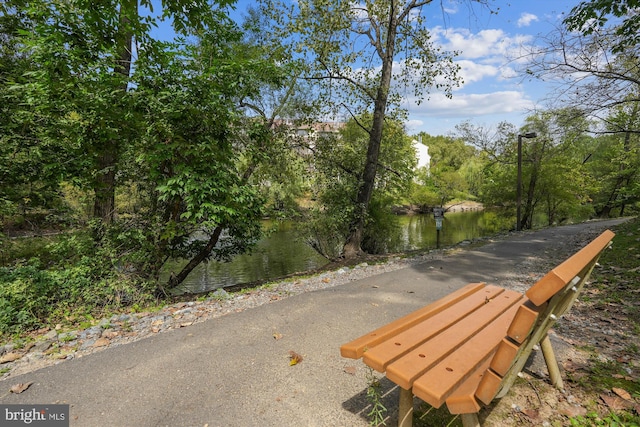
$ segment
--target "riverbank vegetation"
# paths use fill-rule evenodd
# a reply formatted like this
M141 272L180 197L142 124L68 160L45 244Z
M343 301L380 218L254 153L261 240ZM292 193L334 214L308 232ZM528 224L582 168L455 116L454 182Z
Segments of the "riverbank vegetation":
M109 1L100 9L82 1L31 2L10 0L0 4L0 188L0 334L13 334L64 319L73 321L164 299L204 260L224 261L251 250L264 233L259 222L265 217L299 219L301 238L329 260L386 252L397 221L392 209L403 204L425 211L452 202L470 199L501 210L505 215L516 217L518 135L537 134L522 147L522 229L586 218L637 214L639 197L639 122L636 45L619 49L616 24L575 36L588 47L616 53L607 65L610 75L591 68L588 79L570 83L576 86L615 81L618 103L601 104L596 117L572 103L532 114L521 128L507 122L492 130L461 122L452 136L408 135L404 125L403 96L390 81L394 57L410 65L402 74L415 91L444 90L449 96L457 81L452 54L432 46L424 20L402 20L430 2L378 2L363 10L376 25L365 25L346 3L310 2L308 10L289 9L277 1L258 1L240 25L229 18L234 1L170 0L153 12L151 1ZM373 58L385 52L368 69L355 67L359 54L342 50L355 31L370 36ZM558 71L550 42L545 62L533 62L529 73L542 76ZM429 146L430 164L416 169L415 143ZM158 38L155 26L172 25L173 39ZM330 44L321 34L337 34Z

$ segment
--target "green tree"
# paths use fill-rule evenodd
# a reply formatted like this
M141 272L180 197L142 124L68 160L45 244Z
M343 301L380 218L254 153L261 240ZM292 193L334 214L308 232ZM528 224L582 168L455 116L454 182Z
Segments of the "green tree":
M468 179L467 182L474 187L473 192L485 205L509 209L513 207L513 203L516 199L515 184L516 147L514 143L517 133L515 126L506 122L501 122L494 128L487 128L475 125L469 122L464 122L456 126L456 132L457 136L475 149L477 153L474 158L468 160L469 166L474 165L471 170L475 171L472 175L473 179ZM481 172L478 178L478 168ZM467 175L470 170L466 170Z
M475 156L475 151L473 147L465 144L462 139L445 136L431 136L423 132L418 138L429 148L430 160L429 170L423 171L418 171L413 191L414 196L418 199L417 204L425 208L427 200L429 206L441 206L456 198L468 198L469 184L460 169Z
M153 6L149 0L105 0L98 3L81 0L66 1L52 0L27 3L26 15L33 24L29 32L24 32L21 38L35 67L23 87L32 108L47 117L50 123L41 130L41 139L65 140L68 145L82 154L78 167L94 195L93 215L106 224L112 223L116 212L115 199L121 153L136 139L140 130L131 93L136 71L132 66L134 49L138 60L156 54L159 44L149 35L161 17L139 11L141 7L149 9ZM227 0L220 0L211 7L208 1L169 0L162 3L162 16L171 20L178 34L189 35L228 19L221 8L229 4Z
M110 250L113 266L132 275L155 280L169 258L185 258L187 265L171 274L168 283L159 285L164 291L177 287L199 262L211 258L225 260L237 253L247 251L260 236L260 222L264 200L252 176L265 162L274 161L282 146L272 130L273 121L247 119L245 112L249 100L257 99L265 88L280 88L288 70L276 57L243 42L241 30L227 17L224 7L231 2L187 2L176 0L163 3L162 15L171 19L178 36L174 42L162 42L151 38L151 28L159 18L139 13L139 7L151 7L146 1L106 2L100 7L79 0L32 3L27 11L35 29L20 36L34 65L24 82L16 82L12 90L23 95L33 113L27 118L35 122L35 113L46 119L46 126L36 127L38 148L44 146L43 141L58 141L61 154L71 159L68 177L83 189L93 191L96 245ZM135 210L126 211L116 205L115 194L125 194L128 202ZM131 45L136 42L134 65Z
M614 132L610 134L600 135L596 140L596 144L592 150L590 160L586 165L591 174L596 177L599 184L592 194L597 216L608 217L614 214L623 215L627 207L633 207L640 199L640 189L638 185L638 179L640 168L640 135L633 132L618 133ZM639 127L640 116L637 103L619 107L608 120L613 129Z
M263 78L256 91L238 96L238 103L253 124L260 122L272 134L268 145L271 155L268 162L256 166L251 177L251 182L260 187L267 200L267 207L269 215L281 218L298 215L298 200L308 197L310 187L309 164L309 149L307 140L300 133L304 129L311 129L311 123L307 118L307 112L311 109L308 83L300 78L301 71L298 61L290 57L278 38L268 39L269 34L263 31L266 17L260 14L258 9L250 7L246 18L242 26L243 39L236 48L236 52L243 52L243 56L249 60L280 64L278 79ZM270 74L262 72L265 77Z
M420 211L426 212L434 206L439 206L442 199L440 195L438 194L437 189L431 182L429 170L426 166L417 169L415 172L414 180L410 188L410 193L409 202L414 205L417 205Z
M592 208L588 203L588 195L593 183L590 175L585 173L583 164L588 155L588 138L585 134L586 123L571 109L540 112L527 118L525 126L519 130L506 123L500 124L495 132L489 132L466 123L459 126L458 131L465 140L481 149L487 161L484 171L481 199L486 205L501 206L514 213L517 190L517 144L518 134L522 135L529 132L536 132L536 138L523 139L522 148L522 211L520 229L527 229L533 227L534 216L538 212L546 214L548 223L560 222L565 219L584 216L592 212Z
M443 170L456 171L460 169L464 163L475 155L475 151L473 147L465 144L462 139L446 136L431 136L425 133L421 134L422 139L422 143L429 147L429 153L431 157L431 170Z
M17 224L30 222L41 226L43 219L64 209L60 195L59 181L68 168L70 157L56 139L42 140L35 129L49 122L46 117L29 108L24 94L14 88L26 83L29 75L34 69L30 55L24 51L20 35L29 30L34 23L27 18L25 2L15 2L0 3L0 100L0 156L3 160L0 164L0 218L5 217L7 224L13 222Z
M607 29L607 23L612 20L621 22L615 26L613 33L616 37L616 41L612 48L612 53L620 53L629 48L636 48L640 43L640 16L637 11L640 7L640 1L636 0L593 0L588 2L584 1L575 6L564 20L564 22L569 30L582 32L585 35L590 35Z
M280 162L285 153L283 139L273 129L273 120L264 120L260 117L247 119L242 106L243 100L254 98L267 86L276 87L287 78L287 70L272 59L247 54L248 49L238 49L242 44L240 31L232 25L222 25L200 34L198 45L176 45L172 51L169 45L149 62L140 60L135 64L140 70L133 94L137 97L145 129L143 143L135 152L135 163L143 167L143 177L155 223L150 224L148 234L153 240L154 257L150 271L157 273L168 257L189 260L181 269L172 273L166 287L172 289L179 285L198 264L207 259L227 260L236 254L248 251L261 235L261 221L265 200L260 190L260 172L266 165Z
M368 135L365 165L356 184L358 189L355 199L355 209L350 210L350 230L343 247L344 256L351 258L360 254L368 208L376 183L385 117L397 119L401 116L398 107L402 98L401 88L411 86L417 99L423 99L432 87L443 89L449 96L456 81L457 66L452 62L452 55L433 46L426 25L425 14L419 12L433 0L413 0L402 2L395 0L368 1L363 3L335 2L309 0L294 3L266 0L262 2L264 13L269 15L283 37L290 37L294 53L304 59L310 67L303 77L315 83L322 105L328 109L323 115L346 114L356 121L364 113L370 114L373 119L368 126L361 125ZM394 71L394 63L401 64Z
M599 135L620 134L613 138L598 138L601 143L612 143L611 147L599 147L611 155L609 164L598 165L600 156L594 151L591 162L586 167L605 174L596 178L600 190L593 193L598 215L607 216L613 211L624 211L624 207L637 200L635 180L637 176L636 147L637 136L640 132L640 123L637 119L638 107L640 100L640 35L640 15L636 12L640 4L637 0L614 1L608 0L580 2L563 21L563 25L551 34L543 45L533 51L526 69L527 73L555 83L559 86L554 92L553 105L557 108L568 108L577 116L588 118L585 129Z
M488 162L485 153L478 153L466 160L459 169L459 172L466 182L470 198L474 200L480 198L483 185L484 185L484 168Z
M340 255L340 250L345 238L349 235L351 218L356 205L358 187L357 183L365 166L365 158L368 142L368 132L360 125L369 123L374 119L370 114L349 121L339 135L331 135L318 138L315 144L313 162L316 172L316 188L319 205L311 219L307 232L308 236L307 241L320 253L327 258L334 259ZM379 174L368 211L363 238L363 248L372 253L384 252L393 238L396 225L390 206L398 204L405 198L413 176L413 169L415 165L415 154L411 140L400 123L388 120L384 130L378 167Z

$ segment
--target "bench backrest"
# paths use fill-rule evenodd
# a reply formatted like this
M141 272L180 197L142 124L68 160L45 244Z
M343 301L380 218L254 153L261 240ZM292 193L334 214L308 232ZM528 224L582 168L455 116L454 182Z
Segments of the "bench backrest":
M527 299L519 308L508 330L507 335L500 344L476 391L476 397L487 405L496 397L501 397L507 392L526 363L533 348L545 338L548 331L560 316L567 312L584 286L602 252L609 246L615 233L607 230L589 244L548 273L526 292Z

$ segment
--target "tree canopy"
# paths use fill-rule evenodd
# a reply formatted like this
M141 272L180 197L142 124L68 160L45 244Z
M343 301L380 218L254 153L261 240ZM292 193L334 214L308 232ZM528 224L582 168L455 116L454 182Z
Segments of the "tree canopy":
M582 2L575 6L564 20L569 30L580 32L585 35L589 36L604 30L608 27L614 27L613 33L616 37L612 49L612 53L623 53L628 47L635 48L640 44L640 15L638 11L640 4L640 0L593 0L586 2Z
M264 0L262 10L271 18L272 30L280 36L290 40L292 55L299 58L306 66L303 78L314 83L322 112L321 116L345 115L356 122L361 115L370 114L373 119L368 125L359 123L369 136L366 161L357 185L359 187L351 220L350 231L343 248L344 257L352 258L360 254L368 207L375 187L385 117L400 119L402 115L400 104L403 89L409 88L420 101L433 89L443 90L449 97L458 80L456 73L458 68L453 61L453 53L443 51L432 43L423 9L431 4L432 0L412 0L403 2L384 0L359 3L306 0L294 3ZM485 1L469 1L485 5Z

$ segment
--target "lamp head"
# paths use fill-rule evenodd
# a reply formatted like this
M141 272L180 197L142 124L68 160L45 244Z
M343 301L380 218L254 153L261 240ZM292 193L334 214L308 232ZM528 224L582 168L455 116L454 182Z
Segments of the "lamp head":
M525 138L533 138L537 137L537 136L536 132L528 132L521 136Z

